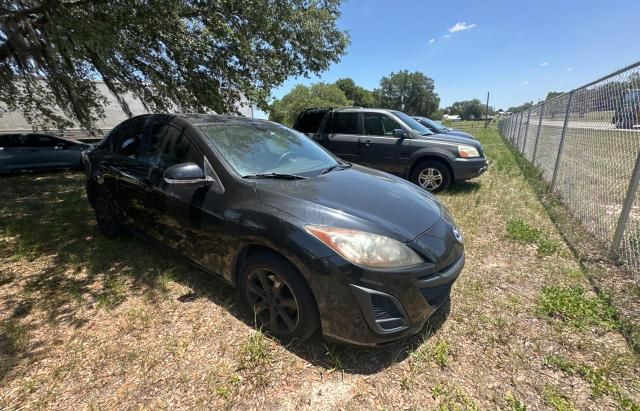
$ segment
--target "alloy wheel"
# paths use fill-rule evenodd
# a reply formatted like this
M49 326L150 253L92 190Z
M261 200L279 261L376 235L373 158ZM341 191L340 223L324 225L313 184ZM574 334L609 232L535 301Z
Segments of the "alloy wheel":
M418 177L418 181L421 187L427 190L431 191L435 190L440 187L443 181L442 173L438 169L434 168L426 168L421 171Z
M266 326L275 333L282 334L289 334L293 333L298 325L299 319L299 307L295 296L291 288L281 276L267 269L256 269L249 274L247 278L246 291L248 300L255 313L257 321Z

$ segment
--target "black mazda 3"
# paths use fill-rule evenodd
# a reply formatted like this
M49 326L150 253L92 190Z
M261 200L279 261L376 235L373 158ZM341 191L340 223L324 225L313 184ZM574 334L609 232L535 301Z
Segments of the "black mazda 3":
M450 288L464 266L463 239L448 212L432 194L396 176L343 162L301 133L272 122L228 116L185 114L156 114L133 117L114 128L98 146L83 154L88 176L86 190L100 229L106 236L116 236L126 231L136 233L171 249L240 290L240 296L251 309L263 330L280 339L304 341L319 328L326 339L361 345L379 345L420 332L426 320L449 298Z

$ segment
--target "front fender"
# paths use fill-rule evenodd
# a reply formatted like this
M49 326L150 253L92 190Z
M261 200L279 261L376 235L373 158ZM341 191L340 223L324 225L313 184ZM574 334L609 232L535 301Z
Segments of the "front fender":
M418 150L413 153L409 159L408 166L405 172L405 177L406 179L410 178L411 171L416 164L424 160L429 159L438 159L445 162L449 165L450 168L453 168L453 163L457 157L449 149L442 147L430 147Z

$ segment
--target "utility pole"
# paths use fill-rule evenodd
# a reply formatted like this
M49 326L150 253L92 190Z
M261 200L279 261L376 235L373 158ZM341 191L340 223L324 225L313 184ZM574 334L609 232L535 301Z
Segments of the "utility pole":
M486 106L485 117L485 128L489 127L488 126L489 120L489 114L488 116L489 108L489 98L490 94L488 91L487 94Z

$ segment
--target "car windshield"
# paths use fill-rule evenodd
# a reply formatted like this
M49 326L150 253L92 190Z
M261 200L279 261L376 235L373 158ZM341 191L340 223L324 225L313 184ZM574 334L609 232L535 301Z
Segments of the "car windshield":
M434 129L440 133L445 133L449 131L448 128L437 122L430 119L423 117L419 117L420 121L424 123L429 127Z
M284 126L267 122L248 122L231 124L210 124L198 126L206 137L206 141L217 151L235 172L242 177L261 175L290 175L307 177L317 175L330 167L341 164L338 160L305 136Z
M428 129L428 128L421 124L411 117L406 114L402 112L394 111L393 114L402 121L409 127L417 133L422 136L435 134Z

